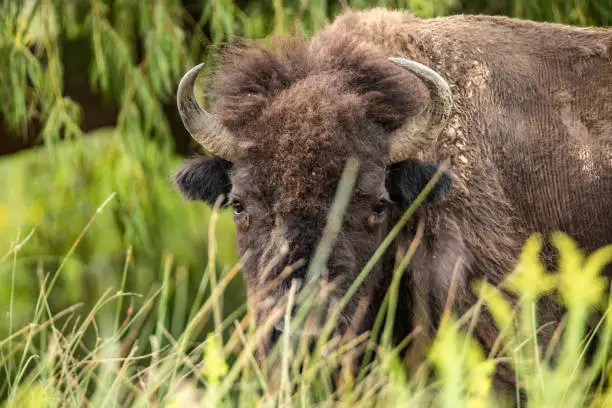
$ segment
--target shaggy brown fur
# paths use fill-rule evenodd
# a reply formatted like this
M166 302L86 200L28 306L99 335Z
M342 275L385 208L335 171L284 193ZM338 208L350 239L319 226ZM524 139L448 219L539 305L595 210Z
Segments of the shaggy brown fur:
M250 294L258 288L261 272L284 245L289 250L270 277L277 276L283 267L301 258L308 260L318 241L346 159L350 156L360 159L360 177L328 267L330 279L340 279L339 296L349 285L402 212L398 204L380 213L379 203L389 198L387 152L389 134L422 111L430 99L421 81L388 61L388 56L414 59L438 71L452 86L454 104L452 116L437 143L418 157L433 163L451 160L452 190L446 199L432 200L418 214L426 232L402 285L402 300L396 326L397 339L407 335L415 323L411 317L416 308L425 308L427 323L433 330L440 317L456 267L458 284L454 307L460 315L476 301L468 283L482 277L497 285L510 269L526 237L533 232L566 231L589 251L612 241L612 31L528 22L499 17L463 16L423 20L404 13L378 9L345 13L310 42L296 40L272 50L256 47L227 51L213 83L214 112L240 141L239 155L232 164L230 200L237 203L238 249L253 252L244 269ZM359 299L371 299L361 330L369 329L381 298L388 285L396 254L389 250L342 316L349 322ZM484 315L475 332L486 348L490 348L497 334L489 319ZM560 311L553 303L543 304L540 323L557 321ZM394 250L406 248L415 233L409 226ZM398 181L414 187L415 177ZM287 283L274 292L279 296L286 291ZM303 268L293 274L303 278Z

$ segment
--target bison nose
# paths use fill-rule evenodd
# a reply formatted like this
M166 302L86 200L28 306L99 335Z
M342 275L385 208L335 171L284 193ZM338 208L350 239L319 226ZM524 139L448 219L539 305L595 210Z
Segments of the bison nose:
M283 315L280 320L276 323L272 331L271 340L273 344L277 343L278 341L281 337L286 328L285 325L285 320L284 315ZM295 315L297 311L297 306L292 307L291 315L292 319Z
M300 278L293 278L291 282L291 286L294 286L294 294L297 299L297 294L303 286L304 279ZM277 334L279 334L285 331L285 315L283 314L279 321L275 324L274 329ZM291 312L291 319L293 320L299 308L297 304L293 304Z

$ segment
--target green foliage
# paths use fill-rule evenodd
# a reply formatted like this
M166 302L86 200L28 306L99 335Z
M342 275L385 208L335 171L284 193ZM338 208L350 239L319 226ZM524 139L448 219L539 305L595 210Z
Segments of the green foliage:
M510 2L511 8L508 12L517 17L530 19L540 21L548 21L560 23L589 26L607 26L612 25L612 3L608 0L542 0L538 1L524 0L514 0Z
M45 2L41 3L29 1L24 3L20 2L4 2L0 14L0 60L8 62L7 75L2 75L0 82L3 102L0 107L0 112L10 126L25 133L28 122L35 117L40 117L45 124L41 136L46 141L56 140L62 132L67 138L80 134L78 120L80 113L79 107L63 95L62 75L63 71L58 43L58 33L57 10L52 4Z
M604 266L612 262L612 245L601 248L587 257L570 237L558 232L553 234L551 240L559 255L557 274L548 273L538 257L544 244L541 235L532 236L527 243L514 272L506 280L505 287L516 294L520 300L518 307L511 311L511 305L495 289L486 284L480 287L485 301L503 335L499 340L510 357L518 379L525 387L531 406L598 406L605 393L599 387L599 394L592 396L591 389L596 388L609 369L612 338L612 293L609 280L604 279L600 274ZM553 343L545 346L546 354L540 356L542 345L538 345L538 331L544 329L535 312L536 302L551 292L558 294L559 301L567 307L567 313L564 322L556 330L558 335L553 337ZM588 332L586 324L593 316L602 316L596 331ZM597 345L589 360L586 356L586 348L593 343Z
M533 20L587 26L608 26L612 24L612 3L608 0L482 0L458 0L458 5L454 10L469 13L497 14Z

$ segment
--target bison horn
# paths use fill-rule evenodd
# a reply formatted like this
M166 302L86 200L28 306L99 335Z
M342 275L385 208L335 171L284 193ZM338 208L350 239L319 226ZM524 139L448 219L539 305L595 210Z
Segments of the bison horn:
M392 62L414 74L423 81L429 91L431 103L428 107L426 115L419 115L420 117L395 131L390 138L389 159L392 164L413 157L415 153L421 151L437 141L439 135L445 126L450 116L452 105L452 96L449 84L436 72L430 68L417 62L401 58L389 58Z
M229 161L233 156L235 143L233 134L213 115L200 107L195 98L194 91L194 86L198 73L205 64L199 64L191 69L184 75L179 84L177 94L177 102L178 108L183 124L192 137L208 151L213 154Z

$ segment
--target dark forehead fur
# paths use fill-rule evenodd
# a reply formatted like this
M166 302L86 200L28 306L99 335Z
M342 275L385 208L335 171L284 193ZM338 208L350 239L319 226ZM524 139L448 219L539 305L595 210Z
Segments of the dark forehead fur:
M224 53L212 85L212 96L215 101L214 113L240 139L242 154L240 162L250 168L251 176L268 195L276 192L285 199L293 197L298 201L306 197L325 206L332 186L336 183L349 156L355 156L365 165L383 167L386 162L388 133L400 127L406 119L418 113L423 107L427 97L420 82L410 74L388 61L388 57L371 46L340 36L327 43L315 45L301 39L278 41L271 47L265 48L254 44L229 47Z
M420 101L423 97L412 76L388 61L388 57L369 44L348 37L340 36L325 44L317 43L310 44L302 38L273 41L273 46L266 48L258 44L248 43L228 47L223 53L212 88L212 95L216 100L216 112L224 123L235 131L258 117L271 103L283 97L283 92L309 80L317 82L321 88L331 88L358 96L360 104L366 111L370 119L380 124L389 131L399 127L408 115L414 114L421 105Z

